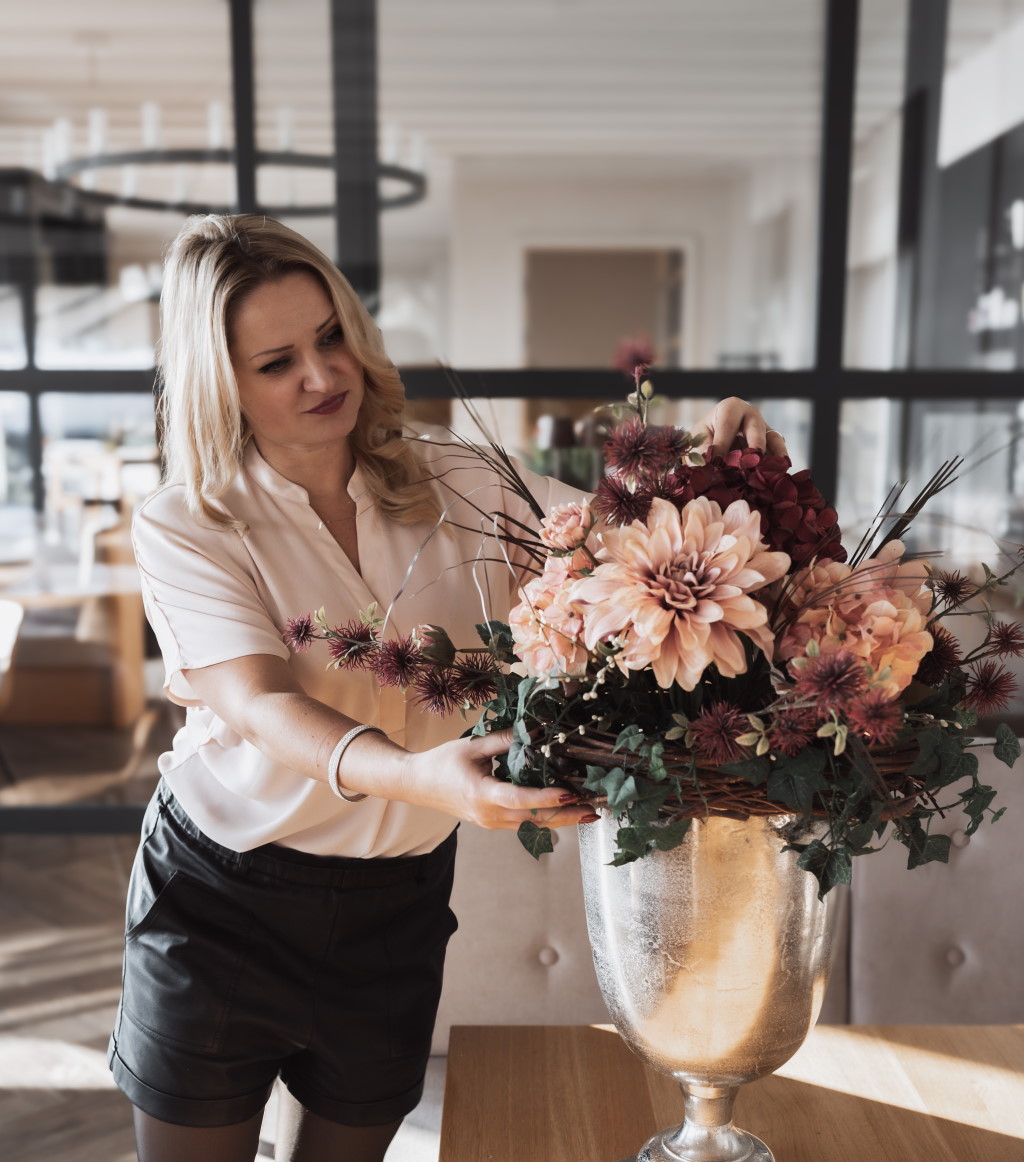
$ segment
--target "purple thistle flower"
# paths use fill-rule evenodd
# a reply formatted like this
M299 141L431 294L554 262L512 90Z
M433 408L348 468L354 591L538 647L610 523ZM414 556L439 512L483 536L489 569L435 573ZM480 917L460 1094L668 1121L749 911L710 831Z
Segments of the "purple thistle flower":
M1000 657L1024 655L1024 627L1018 622L1010 622L994 621L990 627L989 643L996 655Z
M747 717L738 708L728 703L720 702L702 709L697 718L691 721L689 729L692 735L694 748L711 762L721 764L739 760L744 756L744 749L735 739L749 729Z
M955 609L962 605L975 594L976 588L964 574L959 571L950 572L941 570L935 579L933 589L938 599L950 609Z
M282 635L282 639L295 653L304 652L318 636L312 614L306 613L289 620Z
M352 620L344 625L334 627L330 632L328 639L328 652L334 663L334 668L345 670L365 669L370 665L378 647L378 643L370 626L358 620Z
M423 657L419 648L415 645L411 636L405 636L400 638L380 643L372 662L374 672L381 686L386 687L407 687L411 685L424 665Z
M865 736L869 744L879 746L891 746L899 735L903 725L903 709L898 699L893 699L884 690L871 690L848 706L846 716L849 726L855 733Z
M814 711L805 709L795 709L782 712L772 723L769 734L770 745L772 749L787 757L794 757L804 751L815 739L818 722L818 718Z
M642 487L633 492L621 478L606 475L599 483L594 499L591 503L592 511L612 526L623 526L631 524L635 520L646 520L651 506L652 494Z
M655 477L663 473L672 463L662 428L649 426L639 419L633 419L612 431L604 447L605 460L609 468L630 479L641 479Z
M469 703L472 707L480 706L496 697L498 692L497 682L498 670L493 657L486 651L473 651L457 662L453 668L453 687L460 700Z
M995 661L987 660L972 665L964 705L982 715L1005 709L1018 689L1018 682L1010 671Z
M443 717L451 714L462 705L463 700L457 689L457 682L454 670L437 667L426 667L417 674L413 684L415 692L414 701L430 712Z
M834 710L844 714L846 706L864 692L866 684L864 664L860 658L847 649L806 658L794 684L797 695L812 701L820 713L826 714Z
M958 670L964 659L958 640L942 626L934 626L932 630L933 642L932 650L922 659L915 676L923 684L934 687L939 685Z

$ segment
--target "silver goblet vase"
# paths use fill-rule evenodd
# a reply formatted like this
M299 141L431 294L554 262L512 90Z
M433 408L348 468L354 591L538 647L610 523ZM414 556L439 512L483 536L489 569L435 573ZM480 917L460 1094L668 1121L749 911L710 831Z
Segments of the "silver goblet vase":
M795 1053L812 1027L820 1009L831 965L837 890L819 902L815 877L797 867L797 853L781 851L788 842L809 842L824 835L824 827L787 814L741 820L715 816L693 822L682 846L618 867L609 866L615 851L616 820L605 812L600 821L580 826L580 847L588 928L599 984L617 1030L631 1049L650 1065L675 1077L683 1089L685 1114L682 1124L654 1135L637 1154L634 1162L774 1162L766 1144L732 1124L733 1105L740 1085L774 1072Z

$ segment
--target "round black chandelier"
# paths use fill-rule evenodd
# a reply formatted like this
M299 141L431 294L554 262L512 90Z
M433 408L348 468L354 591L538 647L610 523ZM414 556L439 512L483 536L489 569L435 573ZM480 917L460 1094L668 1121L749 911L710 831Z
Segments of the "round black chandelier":
M104 169L129 166L214 164L235 165L235 152L226 148L190 149L152 149L100 154L68 159L55 166L55 178L72 185L70 179L86 173ZM72 186L80 196L95 203L188 214L233 213L233 207L228 203L217 205L182 199L163 200L98 190L76 183ZM397 193L381 193L379 204L382 210L414 205L426 196L427 183L425 174L400 164L377 162L378 179L401 183L405 188ZM255 164L287 168L335 170L334 156L280 151L256 151ZM259 211L273 217L319 217L333 215L335 204L305 204L260 205Z

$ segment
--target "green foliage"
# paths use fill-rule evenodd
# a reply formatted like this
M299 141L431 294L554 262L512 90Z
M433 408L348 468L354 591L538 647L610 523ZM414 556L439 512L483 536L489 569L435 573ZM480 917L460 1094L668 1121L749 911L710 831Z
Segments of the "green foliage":
M993 747L993 755L1006 765L1012 768L1016 760L1021 754L1020 744L1016 734L1007 724L1003 723L998 726L995 733L995 743Z
M525 821L519 825L517 833L519 840L526 849L535 859L539 859L542 854L550 854L553 850L553 843L551 829L541 826L531 821Z

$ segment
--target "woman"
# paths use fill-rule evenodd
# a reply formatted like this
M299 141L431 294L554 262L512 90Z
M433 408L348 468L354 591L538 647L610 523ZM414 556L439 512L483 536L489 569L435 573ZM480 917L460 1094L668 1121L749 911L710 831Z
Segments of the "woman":
M474 623L506 614L517 583L498 553L477 553L492 512L530 517L475 458L441 443L402 435L403 388L371 319L333 264L301 236L260 215L190 219L170 249L162 305L162 422L168 481L136 513L134 536L147 612L165 657L167 696L188 709L186 723L159 764L163 779L147 815L129 890L123 994L108 1056L116 1081L133 1102L140 1162L249 1162L256 1152L263 1105L278 1074L285 1084L277 1158L379 1162L403 1117L420 1099L447 940L456 925L448 907L457 823L509 829L532 817L563 827L595 817L557 789L516 788L490 776L491 758L509 746L505 735L458 740L463 722L436 717L363 671L325 671L325 655L285 645L282 633L297 614L324 605L332 623L354 622L373 603L390 610L388 632L404 635L423 622L443 623L460 645L474 641ZM729 447L737 435L764 448L765 422L749 404L730 399L705 421L712 440ZM570 493L556 482L529 477L545 507ZM445 533L428 535L443 513Z

